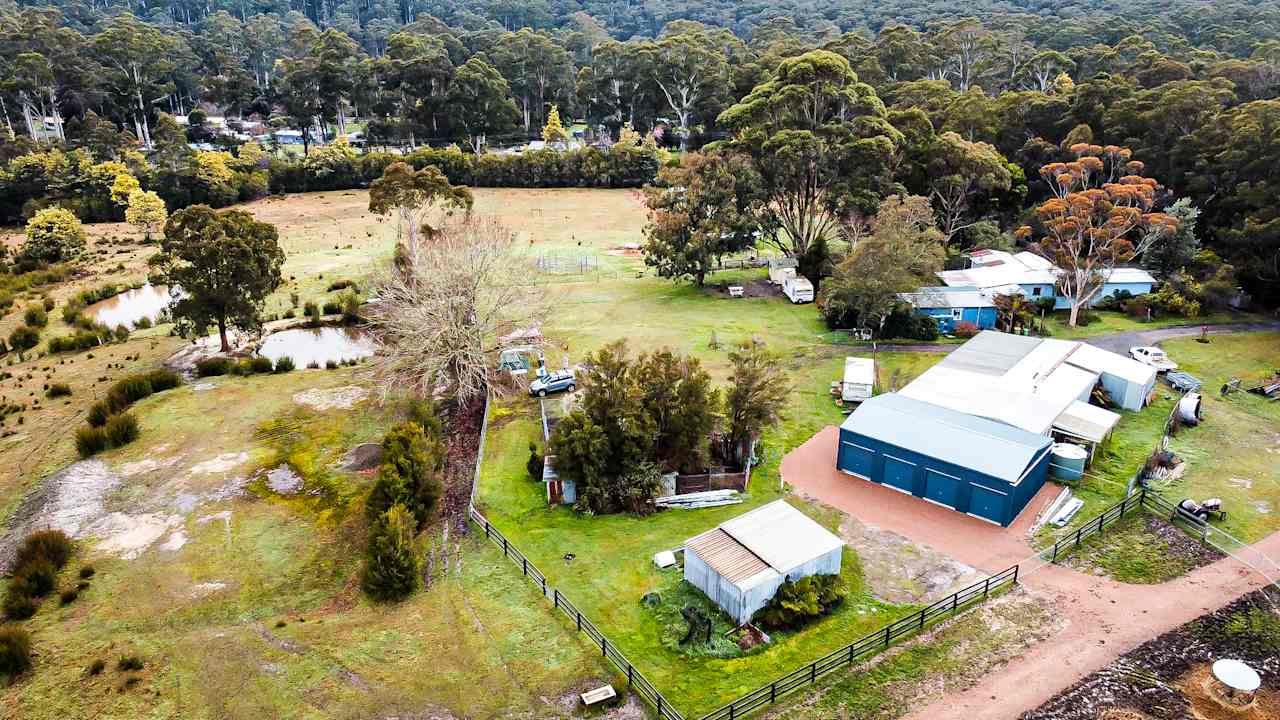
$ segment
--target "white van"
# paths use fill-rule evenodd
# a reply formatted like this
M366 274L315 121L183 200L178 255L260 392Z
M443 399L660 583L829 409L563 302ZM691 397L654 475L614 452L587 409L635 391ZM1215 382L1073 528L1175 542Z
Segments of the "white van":
M794 304L813 302L814 298L814 288L810 281L802 276L793 276L786 278L783 282L783 292L791 301Z
M874 360L869 358L846 357L843 378L841 386L841 399L846 402L861 402L869 399L873 396L876 376Z

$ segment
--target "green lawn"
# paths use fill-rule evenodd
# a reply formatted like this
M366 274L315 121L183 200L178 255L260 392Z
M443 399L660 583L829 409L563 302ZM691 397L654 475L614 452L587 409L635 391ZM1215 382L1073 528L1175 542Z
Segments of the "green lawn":
M1068 323L1069 314L1065 311L1057 311L1046 318L1046 327L1052 337L1064 339L1076 339L1121 332L1135 332L1176 326L1251 322L1268 319L1263 316L1236 312L1220 312L1194 318L1169 316L1147 321L1134 318L1123 312L1115 311L1094 311L1098 319L1086 326L1072 328Z

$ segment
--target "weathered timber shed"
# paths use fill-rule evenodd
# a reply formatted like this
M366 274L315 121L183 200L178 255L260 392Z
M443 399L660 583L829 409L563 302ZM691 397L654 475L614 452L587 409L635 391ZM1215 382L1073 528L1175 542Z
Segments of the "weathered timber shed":
M836 461L838 470L1002 526L1009 526L1045 482L1050 465L1052 441L1049 437L993 420L892 393L867 400L842 423Z
M748 623L754 614L768 603L785 580L794 580L811 575L840 573L844 542L783 500L778 500L725 522L716 528L691 538L684 543L685 554L684 579L698 588L740 624Z

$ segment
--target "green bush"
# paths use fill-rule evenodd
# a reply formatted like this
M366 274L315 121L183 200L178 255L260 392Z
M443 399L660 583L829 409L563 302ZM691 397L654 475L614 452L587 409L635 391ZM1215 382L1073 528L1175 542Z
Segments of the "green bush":
M354 324L360 321L359 312L360 302L358 296L353 292L343 294L341 305L341 312L344 324Z
M80 330L70 335L51 338L48 344L49 353L59 353L91 349L101 344L101 339L97 333L87 330Z
M414 544L415 522L413 516L405 506L397 503L393 505L372 524L361 579L362 588L371 598L381 601L399 601L411 595L420 585L421 558Z
M308 301L304 306L304 315L308 320L308 324L312 326L316 326L320 325L322 317L321 309L314 302Z
M62 569L72 556L74 549L70 537L60 530L44 530L34 532L26 536L15 553L14 568L20 568L32 562L43 561L50 563L56 570Z
M347 289L358 289L357 285L352 280L342 279L333 282L328 286L327 291L332 292Z
M25 324L34 328L42 328L47 325L48 319L45 309L42 306L32 305L26 308L23 315Z
M152 320L148 317L145 316L134 322L134 328L139 330L143 329L147 329L152 328L153 324Z
M261 374L273 372L273 364L270 358L262 356L255 356L249 360L249 366L253 373Z
M529 442L530 455L526 463L526 468L530 478L536 481L542 481L545 461L544 456L539 450L538 446L533 442Z
M112 404L114 409L118 411L154 393L149 377L144 374L126 376L116 382L108 392L107 398Z
M25 584L24 593L31 597L44 597L54 590L56 583L57 570L48 559L34 559L18 566L14 573L12 582L16 584Z
M52 298L45 295L42 299L42 307L46 312L51 311L55 308L56 304L55 300Z
M273 372L278 373L282 373L289 372L295 369L295 364L292 358L288 356L282 356L276 360Z
M123 324L118 324L112 332L114 340L118 343L126 342L129 338L130 334L130 328Z
M117 664L117 670L124 672L141 670L145 664L141 658L135 655L127 655L121 657Z
M342 310L342 307L339 303L331 301L325 301L322 306L323 315L333 315L340 314Z
M50 385L45 394L49 398L53 398L64 397L72 395L72 389L67 383L55 382Z
M78 576L82 579L87 579L92 577L95 575L96 571L94 567L90 565L87 565L82 567L79 571Z
M418 529L425 525L443 492L444 447L438 438L428 436L421 426L412 422L405 422L392 427L383 438L383 462L366 502L366 510L371 521L375 520L396 504L404 505L416 519Z
M794 582L785 580L768 604L755 613L752 621L767 629L778 629L793 628L828 613L841 603L848 594L848 589L839 575L810 575Z
M13 627L0 627L0 674L11 678L22 674L32 667L30 635L24 630Z
M90 424L77 428L75 435L75 443L78 454L82 458L87 458L107 449L107 439L104 428Z
M87 421L90 426L95 428L99 428L106 424L107 419L114 413L106 400L101 400L92 404L88 410Z
M40 340L40 335L37 329L24 325L17 328L9 335L9 345L12 349L20 354L37 346Z
M35 615L39 604L33 597L23 592L15 591L12 585L6 593L3 605L4 617L11 621L19 621L27 619Z
M141 433L136 417L128 413L120 413L109 418L103 429L109 447L115 448L123 446L137 439Z
M62 606L68 605L75 601L78 597L78 591L74 589L69 589L61 592L59 596L60 604Z
M86 674L90 676L96 676L102 673L105 669L106 663L101 659L95 659L86 669Z
M232 369L232 362L230 358L222 357L213 357L200 360L196 363L196 374L200 377L218 376L227 374Z
M158 369L141 374L151 385L153 392L160 392L178 387L182 384L182 380L181 376L174 372L166 369Z

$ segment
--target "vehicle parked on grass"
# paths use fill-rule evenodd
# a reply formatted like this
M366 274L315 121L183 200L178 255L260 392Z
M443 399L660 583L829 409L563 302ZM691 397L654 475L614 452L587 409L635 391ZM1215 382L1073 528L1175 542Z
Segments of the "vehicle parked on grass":
M785 279L783 283L783 292L791 301L794 304L813 302L814 298L814 288L810 281L802 276L793 276Z
M549 372L541 370L538 376L529 386L529 391L532 396L545 398L548 394L563 391L574 392L576 388L576 380L572 370Z
M1162 349L1152 346L1130 347L1129 355L1137 361L1154 368L1159 372L1165 372L1178 369L1178 365L1170 359Z

